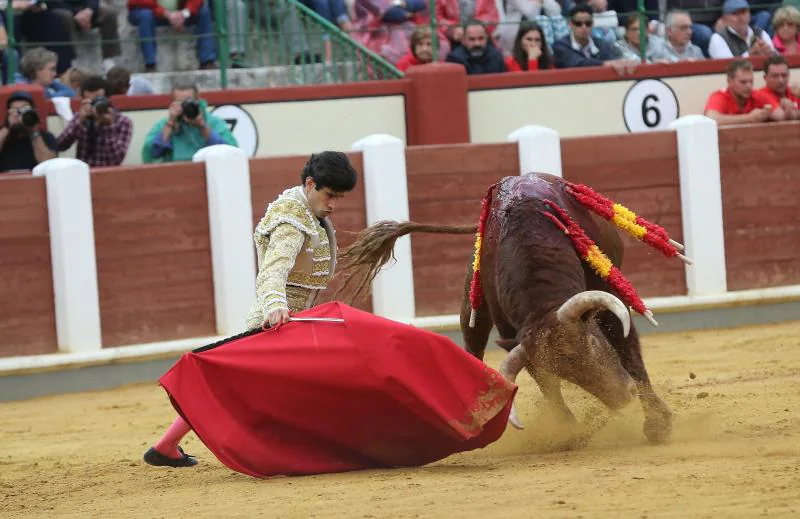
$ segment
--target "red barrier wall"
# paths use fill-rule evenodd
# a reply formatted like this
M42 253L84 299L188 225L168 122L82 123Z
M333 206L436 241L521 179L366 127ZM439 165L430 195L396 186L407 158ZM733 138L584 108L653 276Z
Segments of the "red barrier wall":
M777 124L721 129L719 134L720 162L722 174L723 217L728 290L736 290L796 284L800 283L800 192L800 150L797 145L800 138L800 125L793 123Z
M47 204L44 177L10 176L0 179L0 356L27 355L56 352L57 344Z
M91 180L94 212L103 341L106 347L216 334L204 164L182 163L93 170ZM800 284L800 198L799 150L791 144L800 139L800 123L720 129L723 205L729 290ZM57 350L48 226L44 179L27 175L0 176L0 356L53 352ZM678 167L675 133L667 132L561 140L564 177L586 184L663 227L677 240L682 240ZM454 225L475 225L486 188L504 176L519 174L516 143L480 145L450 145L411 147L406 150L411 220ZM418 316L457 314L463 291L465 273L475 237L419 235L411 238ZM686 294L683 263L663 258L647 246L629 239L622 269L643 297ZM307 156L260 158L251 161L253 224L261 217L268 202L289 185L296 185ZM361 153L349 154L359 174L359 186L343 200L334 217L340 246L346 247L366 224ZM370 310L368 299L356 304Z
M208 210L205 186L204 163L180 163L170 165L109 169L92 172L91 178L103 347L159 341L216 334L210 249Z

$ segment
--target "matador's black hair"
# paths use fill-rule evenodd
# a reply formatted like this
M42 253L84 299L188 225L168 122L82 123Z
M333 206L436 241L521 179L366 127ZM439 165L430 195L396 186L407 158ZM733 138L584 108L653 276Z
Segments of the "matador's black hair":
M357 181L357 174L346 154L334 151L325 151L317 154L312 154L303 169L301 175L301 182L304 183L309 176L314 179L317 191L327 187L334 192L348 192L355 188Z

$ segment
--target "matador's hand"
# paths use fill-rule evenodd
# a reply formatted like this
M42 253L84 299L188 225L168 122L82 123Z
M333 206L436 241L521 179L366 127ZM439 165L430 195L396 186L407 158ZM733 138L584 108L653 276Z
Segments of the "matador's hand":
M289 311L284 308L279 308L270 311L267 315L265 320L264 325L275 326L280 323L285 323L289 321Z

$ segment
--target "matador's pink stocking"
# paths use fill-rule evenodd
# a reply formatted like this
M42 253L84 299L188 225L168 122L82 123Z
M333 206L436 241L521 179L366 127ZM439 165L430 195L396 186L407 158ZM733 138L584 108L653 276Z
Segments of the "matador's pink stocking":
M169 427L163 436L153 447L162 454L171 458L178 459L183 458L183 454L177 449L180 442L187 433L191 431L191 427L181 416L177 416L173 423Z

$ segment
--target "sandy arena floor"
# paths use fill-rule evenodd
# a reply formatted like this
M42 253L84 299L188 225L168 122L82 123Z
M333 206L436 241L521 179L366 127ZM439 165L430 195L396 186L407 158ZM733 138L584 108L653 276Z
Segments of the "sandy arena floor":
M611 420L582 450L565 450L562 435L548 423L548 416L537 403L542 397L528 376L521 375L518 402L526 430L507 429L502 439L487 449L461 454L426 467L259 481L227 470L190 434L184 446L202 462L193 469L152 468L140 462L142 454L174 416L163 390L153 384L130 386L109 391L52 397L0 405L0 514L4 517L278 517L637 517L800 517L800 322L789 324L700 333L679 333L644 338L645 359L657 390L678 415L671 443L663 446L649 446L641 432L642 410L637 404ZM564 394L580 418L598 406L591 398L570 386ZM501 356L496 351L488 358L495 367Z

